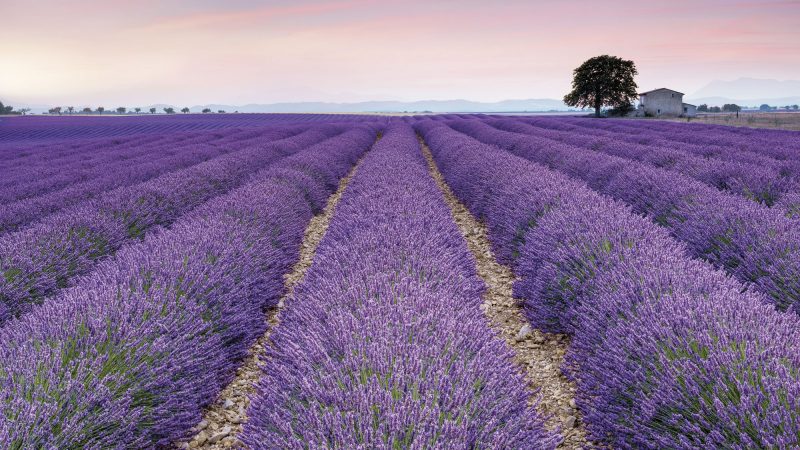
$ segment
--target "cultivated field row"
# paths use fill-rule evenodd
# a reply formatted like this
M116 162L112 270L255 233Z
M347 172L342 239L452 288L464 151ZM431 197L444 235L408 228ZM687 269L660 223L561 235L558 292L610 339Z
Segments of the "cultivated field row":
M800 148L786 133L733 131L712 127L644 122L459 115L396 118L278 115L266 121L174 118L160 126L156 119L91 132L84 146L65 143L98 125L73 118L59 131L43 131L25 144L23 130L6 133L6 151L17 155L3 166L18 182L0 184L4 207L41 199L28 215L9 214L0 246L0 448L230 447L267 448L792 448L800 444L800 245L793 205ZM63 140L49 164L42 138Z

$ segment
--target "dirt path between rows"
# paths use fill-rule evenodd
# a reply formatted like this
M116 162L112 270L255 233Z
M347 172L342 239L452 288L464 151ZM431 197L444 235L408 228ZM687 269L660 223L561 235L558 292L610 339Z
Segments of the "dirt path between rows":
M299 257L291 272L284 276L285 293L276 307L267 312L268 330L249 350L249 355L238 369L232 382L221 391L216 402L205 412L203 420L195 427L196 434L187 442L178 442L178 448L211 450L213 449L245 448L237 437L247 419L246 412L250 404L249 396L255 393L255 383L261 378L260 362L270 341L271 332L279 323L279 315L287 298L293 293L294 289L304 277L307 270L311 265L316 249L328 227L336 206L348 184L356 172L364 157L363 155L347 175L341 180L335 193L330 196L323 212L313 217L305 230Z
M512 297L512 285L515 278L510 268L498 263L491 250L486 227L475 219L466 207L455 196L440 173L426 144L420 139L423 153L428 163L430 173L443 193L447 203L451 207L453 217L476 260L478 274L487 286L482 307L493 328L498 331L515 353L515 362L523 371L532 391L537 391L539 395L531 395L531 403L541 396L538 412L548 417L546 425L550 430L560 429L564 440L558 448L569 449L593 448L586 438L586 434L574 401L575 386L559 371L570 341L567 335L545 333L531 328L524 316L521 302Z

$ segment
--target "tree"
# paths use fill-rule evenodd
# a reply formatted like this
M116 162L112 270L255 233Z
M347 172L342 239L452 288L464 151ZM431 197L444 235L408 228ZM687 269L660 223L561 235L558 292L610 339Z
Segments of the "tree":
M223 114L227 111L223 110L218 110L217 112L221 114Z
M1 101L0 104L0 115L8 114L12 114L13 112L13 107L11 106L5 106Z
M32 110L29 108L22 108L18 110L19 113L24 116L25 115Z
M721 108L718 106L714 106L709 108L709 112L714 113L719 113L721 112Z
M570 106L585 108L590 107L595 108L595 115L599 117L602 106L610 106L616 109L622 108L633 103L637 96L637 85L633 78L638 72L633 61L625 60L615 56L604 55L591 58L573 71L572 91L564 96L564 103Z
M209 108L204 108L202 111L202 113L207 114L205 113L210 113L213 111Z
M117 107L116 110L117 113L120 114L125 114L127 110L125 107Z
M84 107L82 111L82 112L86 114L90 114L92 113L92 109L89 107Z
M156 109L155 107L151 107L149 110L149 111L151 114L155 114L156 113Z
M97 108L97 111L101 116L102 114L105 110L105 108L101 106Z
M141 108L140 107L136 107L135 109L134 107L134 111L138 114L141 112Z
M51 108L48 111L49 114L56 114L61 115L62 109L62 107L58 106Z
M709 108L707 104L702 104L697 107L697 112L708 112L709 110Z
M181 109L181 112L185 114L189 112L191 110L187 107L185 107Z
M163 109L166 114L174 114L175 112L174 108L172 107L165 107Z
M767 104L761 104L759 108L760 111L770 111L772 108Z
M800 109L800 106L796 104L792 105L792 107L795 111L796 110Z
M724 104L722 108L723 112L737 112L741 111L741 107L736 104Z
M67 110L70 116L71 115L72 115L75 109L73 106L69 106L68 105Z

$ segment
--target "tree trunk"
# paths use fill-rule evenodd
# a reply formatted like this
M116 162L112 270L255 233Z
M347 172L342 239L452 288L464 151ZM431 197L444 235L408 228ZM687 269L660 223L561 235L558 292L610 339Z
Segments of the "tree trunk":
M600 113L601 107L601 103L600 105L599 103L595 105L595 117L600 117L601 115L601 111Z

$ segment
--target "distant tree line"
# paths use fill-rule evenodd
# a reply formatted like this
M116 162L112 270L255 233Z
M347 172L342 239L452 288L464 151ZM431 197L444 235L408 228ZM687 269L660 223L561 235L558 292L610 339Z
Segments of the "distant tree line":
M103 115L107 111L105 107L101 106L94 108L89 107L77 108L73 106L55 106L48 109L47 113L51 115L71 115L79 113L87 115L92 114ZM4 105L0 100L0 115L24 115L30 112L31 108L23 108L15 109L11 106ZM119 115L123 115L132 113L141 114L143 110L141 107L128 108L123 106L119 106L112 111ZM164 107L162 109L165 114L176 114L175 107ZM151 114L157 114L157 107L150 107L147 111ZM185 114L190 112L189 107L184 107L179 110ZM204 108L201 112L205 114L214 112L209 108ZM226 114L225 110L220 109L216 111L219 114Z
M734 104L726 104L721 107L717 106L709 106L706 104L702 104L697 107L698 112L718 113L723 112L738 112L742 110L741 106ZM758 107L759 111L765 112L778 110L778 107L763 104ZM787 105L780 108L788 111L794 110L797 111L800 107L796 104L794 105Z
M738 112L742 110L741 106L734 104L724 104L721 108L718 106L712 106L710 107L706 104L702 104L697 107L697 112L709 112L713 113L726 112Z
M4 105L2 101L0 101L0 115L24 115L31 110L28 108L23 108L15 110L13 106L8 105Z
M79 111L74 106L61 107L63 106L56 106L48 109L48 114L55 115L60 115L67 114L71 115ZM143 109L139 107L129 108L121 106L114 109L114 112L119 115L123 115L132 113L141 114ZM105 107L100 106L94 109L87 107L80 109L80 113L85 114L96 114L101 115L106 112ZM23 114L30 111L30 109L22 109L15 111L10 107L3 107L0 102L0 114ZM162 109L165 114L176 114L175 107L164 107ZM157 114L157 108L151 106L147 111L151 114ZM185 114L190 113L190 108L184 107L179 110ZM201 113L212 113L213 111L209 108L204 108ZM221 109L216 112L223 115L226 111Z

